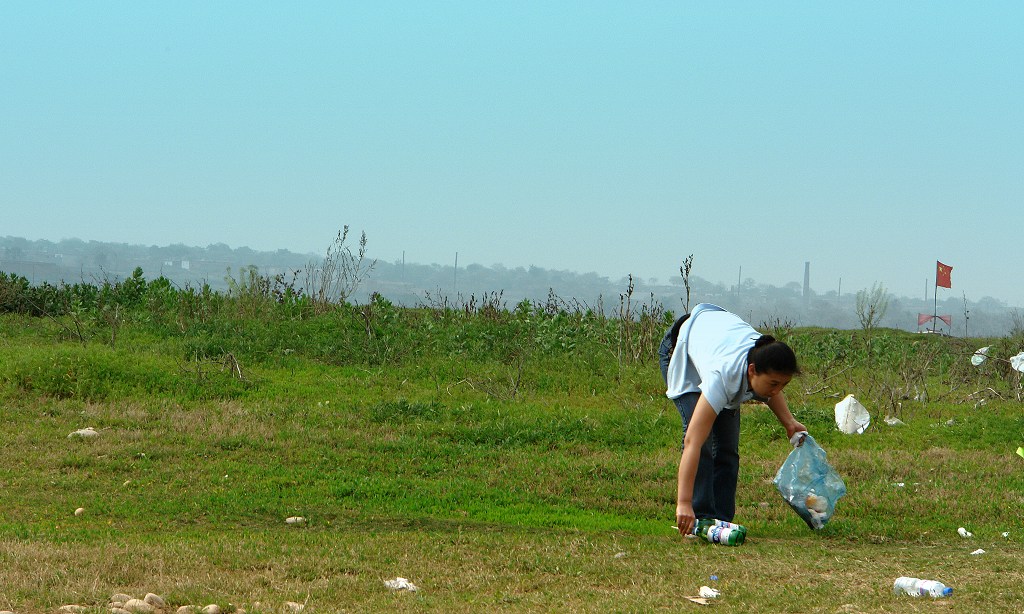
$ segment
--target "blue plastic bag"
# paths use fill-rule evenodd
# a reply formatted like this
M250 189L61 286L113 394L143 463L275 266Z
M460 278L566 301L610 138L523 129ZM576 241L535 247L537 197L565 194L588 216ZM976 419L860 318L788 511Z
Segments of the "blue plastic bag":
M837 501L846 494L846 487L841 477L827 461L825 452L810 435L805 435L801 444L794 448L776 474L774 482L782 497L813 530L823 529L833 515Z

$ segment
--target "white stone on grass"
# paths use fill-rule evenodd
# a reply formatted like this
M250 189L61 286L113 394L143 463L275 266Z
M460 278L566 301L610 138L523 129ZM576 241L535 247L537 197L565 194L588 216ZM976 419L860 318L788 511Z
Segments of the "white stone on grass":
M74 511L74 515L76 516L80 516L84 514L85 510L84 508L80 507Z
M78 438L84 438L86 439L96 437L100 434L92 427L88 427L74 431L67 436L69 439Z
M285 519L286 524L295 525L300 525L306 523L306 518L299 516L292 516L294 517L289 517Z
M70 604L68 605L64 605L59 608L59 612L66 614L83 614L88 609L84 606L75 604Z
M147 603L158 609L162 609L166 607L166 603L164 599L160 596L153 593L147 593L143 600Z
M156 608L142 599L130 599L123 606L126 611L138 614L150 614L155 612Z
M201 614L221 614L221 608L216 604L210 604L202 608Z

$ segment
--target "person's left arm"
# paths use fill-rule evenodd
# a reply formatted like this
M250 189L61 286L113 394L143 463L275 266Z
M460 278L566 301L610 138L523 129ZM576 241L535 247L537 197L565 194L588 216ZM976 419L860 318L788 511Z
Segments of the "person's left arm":
M780 391L768 399L767 404L779 421L782 426L786 429L787 437L792 438L795 433L807 430L805 426L796 420L789 409L784 393Z

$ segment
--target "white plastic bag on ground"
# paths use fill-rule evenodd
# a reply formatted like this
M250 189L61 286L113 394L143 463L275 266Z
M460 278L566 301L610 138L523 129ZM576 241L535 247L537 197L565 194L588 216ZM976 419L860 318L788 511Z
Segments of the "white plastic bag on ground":
M847 434L861 434L867 429L870 424L870 416L866 408L851 394L836 404L835 409L835 420L840 431Z
M392 580L385 580L384 583L387 588L398 591L405 590L412 592L416 592L419 588L407 579L402 577L397 577Z
M1024 351L1014 356L1009 359L1012 368L1017 371L1024 373Z

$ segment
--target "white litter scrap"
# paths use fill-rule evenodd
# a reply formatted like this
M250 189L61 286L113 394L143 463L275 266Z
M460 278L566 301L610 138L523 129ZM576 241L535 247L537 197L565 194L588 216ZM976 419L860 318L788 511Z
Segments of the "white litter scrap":
M867 429L870 424L870 416L866 408L851 394L836 404L835 409L835 420L840 431L847 434L861 434Z
M1009 361L1012 368L1017 371L1024 373L1024 352L1022 352L1010 358Z
M975 351L971 358L971 364L975 366L979 366L986 361L988 357L988 352L991 346L985 346Z
M985 550L979 548L979 549L976 550L970 553L972 555L980 555L985 553Z
M706 599L718 598L721 594L719 590L705 585L700 587L699 592L699 596Z
M884 420L888 425L893 426L905 425L905 423L898 418L892 416L888 416Z
M410 592L416 592L419 588L407 579L402 577L396 577L395 579L384 581L385 586L390 589L398 591L402 590L406 590Z
M966 538L968 538L973 537L973 533L972 533L965 528L964 527L960 527L959 529L958 527L958 533L961 537Z
M92 427L88 427L74 431L67 436L69 439L78 438L91 438L96 437L100 434Z

